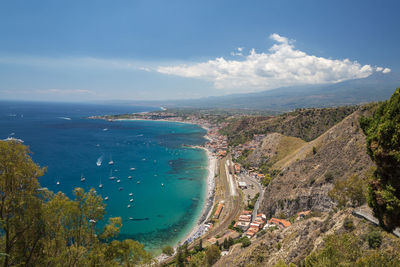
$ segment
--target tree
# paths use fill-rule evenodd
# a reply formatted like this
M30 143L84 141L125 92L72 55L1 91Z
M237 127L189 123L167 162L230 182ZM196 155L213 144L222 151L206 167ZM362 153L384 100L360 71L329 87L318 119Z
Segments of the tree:
M170 256L174 253L174 250L171 246L167 245L168 246L164 246L162 249L162 253L167 255Z
M367 138L367 151L372 160L376 163L377 168L369 185L369 194L368 203L373 209L375 216L377 216L382 226L389 230L391 230L400 225L400 131L400 88L398 88L389 100L379 104L376 109L372 117L361 117L360 124Z
M33 162L29 155L30 152L27 147L15 141L7 142L2 141L0 145L0 226L3 238L1 251L5 253L3 266L14 265L19 262L24 262L31 265L39 256L40 252L40 240L43 230L43 224L41 218L41 201L39 197L41 193L39 189L40 187L37 178L44 174L45 169L40 167Z
M37 178L44 174L45 170L34 163L30 157L27 147L17 142L10 142L0 141L0 246L1 252L0 263L4 266L112 266L120 265L128 266L148 264L152 261L151 255L145 250L143 245L133 240L112 241L118 234L122 225L121 217L111 218L102 230L97 227L98 223L105 216L105 205L94 189L86 192L81 188L74 189L74 200L70 199L62 193L55 194L45 188L41 188Z
M206 259L207 263L211 266L212 265L216 262L218 261L218 260L221 256L221 252L218 246L214 245L212 245L208 247L205 254L206 255Z
M346 179L339 180L334 183L333 189L329 191L328 196L335 200L340 208L347 206L349 204L354 207L360 206L366 202L366 198L367 192L366 182L357 175L353 175Z

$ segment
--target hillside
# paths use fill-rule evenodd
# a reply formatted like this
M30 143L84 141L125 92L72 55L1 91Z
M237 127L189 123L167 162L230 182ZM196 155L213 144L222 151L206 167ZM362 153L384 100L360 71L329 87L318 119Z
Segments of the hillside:
M246 160L248 165L255 167L265 163L271 165L279 161L299 148L306 143L306 142L299 138L287 136L285 136L279 133L271 133L266 136L262 141L261 145L251 152L248 156Z
M237 119L232 119L221 131L222 134L227 135L229 143L234 146L245 142L253 138L253 134L263 134L276 132L288 136L296 137L304 140L305 141L310 141L314 139L355 111L358 108L354 106L349 107L300 109L295 111L276 116L248 116Z
M376 266L377 262L381 264L386 260L386 266L399 266L399 258L400 241L392 234L387 233L365 221L351 215L352 209L350 209L334 213L329 213L315 214L304 220L296 221L291 227L284 229L273 229L269 230L263 235L257 237L249 247L243 248L238 244L231 248L229 254L218 261L214 266L245 266L249 267L264 266L288 266L283 264L293 263L297 266L304 266L306 261L306 266L339 266L339 262L347 262L347 266L354 266L356 261L364 263L356 266ZM382 243L377 249L369 248L369 242L371 233L378 233L377 235L382 237ZM328 248L328 256L323 255L323 264L312 264L327 245L333 246ZM374 259L379 259L380 261L374 262ZM337 261L332 263L332 259ZM309 255L313 252L312 256Z
M305 144L289 155L274 164L273 168L282 170L275 178L266 189L265 197L261 206L263 211L270 216L276 216L283 214L288 217L299 211L312 209L322 211L326 211L333 207L333 203L327 193L332 187L334 181L345 178L351 175L356 174L364 178L364 173L374 164L367 155L365 145L365 136L360 128L358 120L365 111L358 110L333 127L316 139L310 142Z

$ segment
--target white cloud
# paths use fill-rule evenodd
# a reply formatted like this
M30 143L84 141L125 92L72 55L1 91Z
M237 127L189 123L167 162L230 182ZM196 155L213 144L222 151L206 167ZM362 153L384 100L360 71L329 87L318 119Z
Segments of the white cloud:
M364 78L370 75L375 71L381 71L386 74L391 69L375 68L369 65L361 65L356 61L352 61L348 59L331 59L309 55L302 51L295 49L292 40L274 33L269 37L276 42L273 46L269 48L268 53L257 53L253 48L250 52L243 60L231 60L220 57L213 60L188 65L186 64L166 66L158 66L157 71L164 74L174 75L184 77L195 78L213 82L214 86L219 89L228 89L228 91L249 91L266 90L285 86L311 84L334 83L346 80L360 78ZM235 55L241 52L242 48L236 52L231 52Z
M391 69L390 68L387 68L383 69L382 73L386 74L387 73L391 72Z

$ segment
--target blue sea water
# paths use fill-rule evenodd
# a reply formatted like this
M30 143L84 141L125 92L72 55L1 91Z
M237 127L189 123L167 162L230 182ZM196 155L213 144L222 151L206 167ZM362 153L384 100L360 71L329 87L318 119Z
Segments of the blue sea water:
M204 200L207 171L207 156L203 150L190 148L181 145L198 145L204 143L205 130L196 125L166 122L142 121L109 121L87 119L88 116L149 111L154 108L142 107L84 104L17 102L0 101L0 140L10 136L24 140L24 144L28 145L33 153L32 159L42 166L48 166L47 172L40 180L41 185L55 192L61 191L71 197L74 187L81 187L87 190L94 188L104 197L108 196L107 205L107 217L122 216L123 225L119 238L132 238L145 244L149 250L158 251L160 247L167 244L174 245L190 230L200 213ZM115 181L108 179L111 175L116 177ZM107 164L112 158L114 165ZM85 176L85 181L81 182L81 176ZM99 183L103 184L103 188L99 188ZM95 163L101 162L100 167Z

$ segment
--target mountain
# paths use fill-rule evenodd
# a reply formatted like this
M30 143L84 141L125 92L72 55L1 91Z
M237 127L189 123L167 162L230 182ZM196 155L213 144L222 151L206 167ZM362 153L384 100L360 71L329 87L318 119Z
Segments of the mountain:
M354 105L374 101L379 101L388 99L397 87L400 87L400 73L394 73L392 72L387 74L375 73L366 78L350 80L333 84L297 86L279 88L262 92L209 97L197 99L183 100L155 101L134 101L129 103L139 105L163 106L170 108L193 108L216 109L248 109L255 110L286 111L293 110L297 108L316 107L328 107L350 105Z
M334 84L299 86L285 87L261 92L244 94L235 94L226 96L214 97L210 97L201 99L174 101L170 103L166 103L166 107L228 108L231 109L260 109L278 111L286 111L298 108L313 107L323 107L352 105L375 101L379 101L388 99L396 88L400 86L400 73L390 73L386 74L376 73L366 78L350 80Z

